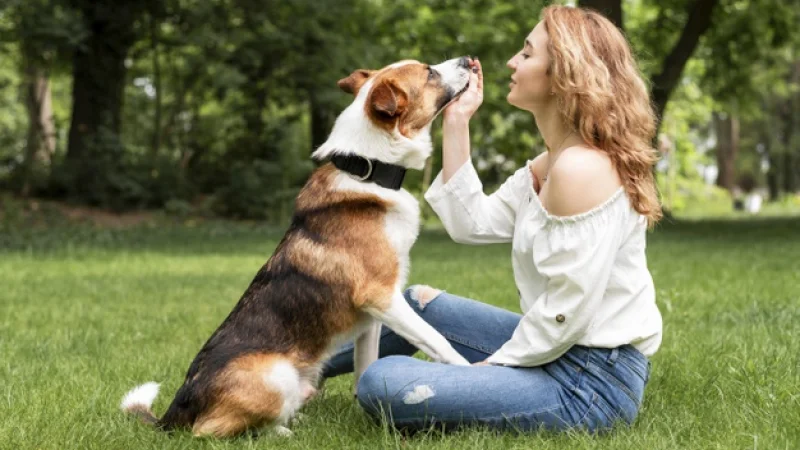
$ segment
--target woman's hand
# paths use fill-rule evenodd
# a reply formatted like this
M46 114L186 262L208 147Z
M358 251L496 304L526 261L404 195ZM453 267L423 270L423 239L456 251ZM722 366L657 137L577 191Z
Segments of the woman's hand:
M472 70L467 90L456 100L449 105L443 112L443 133L442 182L447 183L460 167L469 161L470 153L469 120L482 103L483 97L483 77L480 62L475 59L471 61Z
M465 92L455 101L450 104L443 112L444 121L461 120L468 121L480 106L483 100L483 76L481 64L477 59L471 59L471 65L472 71L469 82L469 86Z
M484 360L472 364L472 366L487 366L491 365L486 361L488 360Z

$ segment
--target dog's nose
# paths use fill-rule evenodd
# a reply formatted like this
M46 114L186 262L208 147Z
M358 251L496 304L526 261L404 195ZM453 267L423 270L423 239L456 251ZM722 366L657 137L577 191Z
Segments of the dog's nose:
M468 56L464 56L458 59L458 66L464 68L469 69L470 67L471 58Z

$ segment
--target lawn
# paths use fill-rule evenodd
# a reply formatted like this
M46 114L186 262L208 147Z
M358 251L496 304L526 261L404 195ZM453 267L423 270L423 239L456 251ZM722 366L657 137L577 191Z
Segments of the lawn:
M284 448L289 449L391 448L560 449L800 449L800 218L784 219L665 223L649 237L648 255L665 324L663 348L652 358L653 370L641 413L634 426L596 437L581 433L513 435L477 430L445 434L434 431L408 438L369 421L351 398L352 377L344 376L329 381L323 394L305 408L306 420L294 427L295 437L287 439L268 434L222 441L192 438L188 433L165 435L122 415L117 408L122 395L136 384L152 380L164 383L153 409L161 415L198 349L227 314L279 239L282 231L250 224L224 222L176 223L168 220L122 229L95 228L85 225L0 227L0 449L68 449ZM472 247L453 244L440 230L425 231L412 254L412 281L431 285L518 311L507 245Z

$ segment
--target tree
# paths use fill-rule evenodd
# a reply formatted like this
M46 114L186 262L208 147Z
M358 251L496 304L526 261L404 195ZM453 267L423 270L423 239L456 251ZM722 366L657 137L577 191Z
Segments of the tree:
M42 185L46 179L56 148L56 136L53 113L50 79L51 72L62 70L64 58L74 47L83 34L81 28L75 25L75 16L60 4L44 0L14 0L8 5L7 12L8 21L5 27L0 26L0 33L11 38L18 43L20 59L19 68L22 82L20 87L21 95L27 114L28 129L26 135L25 149L22 160L15 173L16 185L20 193L24 196L31 194L35 184Z
M793 49L800 44L796 24L800 19L800 1L751 0L738 2L726 1L720 5L720 19L709 33L699 54L706 62L706 70L701 82L717 103L718 116L728 116L739 120L743 125L740 129L743 140L751 148L735 152L730 151L726 136L718 137L717 159L719 163L719 184L731 189L737 177L735 172L738 167L744 170L744 175L760 173L762 158L768 163L767 182L772 200L779 198L779 191L790 192L794 190L794 168L791 141L795 132L792 122L792 91L797 84L792 72L796 56ZM751 166L744 168L736 159L747 154L744 150L762 152L744 161Z
M657 70L650 77L653 103L659 126L671 94L680 80L685 66L697 47L701 38L711 27L715 8L720 0L692 0L688 2L671 0L658 3L658 8L654 23L647 24L638 31L645 37L658 37L654 39L648 39L652 45L649 50L660 58ZM579 5L595 9L604 14L621 29L625 32L622 0L581 0ZM680 32L674 44L668 49L659 49L665 40L665 34L673 34L665 26L669 23L675 29L676 22L680 23ZM675 16L685 16L684 20L675 20ZM652 51L657 49L662 51Z
M126 80L126 59L129 51L138 38L136 24L152 6L151 1L135 0L69 0L71 6L81 14L83 27L89 33L73 55L73 106L65 165L65 189L73 196L79 197L91 203L107 204L109 197L113 196L114 174L122 160L123 146L120 137L122 123L121 117L124 100L124 88Z
M717 139L717 159L718 175L716 183L717 185L732 192L736 183L735 176L735 163L737 155L739 151L740 129L738 117L716 113L714 115L714 122Z

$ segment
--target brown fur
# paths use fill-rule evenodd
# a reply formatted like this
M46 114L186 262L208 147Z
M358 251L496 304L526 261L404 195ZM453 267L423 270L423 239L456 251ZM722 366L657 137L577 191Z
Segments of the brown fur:
M387 307L397 279L399 270L397 256L384 231L385 214L391 205L379 197L369 194L332 191L333 177L339 172L329 163L315 173L299 196L297 202L297 210L313 210L328 204L343 205L335 214L319 216L309 220L308 225L329 237L324 244L315 242L309 238L296 241L288 250L290 260L301 270L331 284L342 284L352 286L352 307L359 309L368 306ZM348 328L355 318L351 311L344 312L336 320Z
M233 360L224 371L217 376L214 396L215 400L205 413L198 418L193 427L193 434L198 435L212 435L220 437L236 435L250 428L259 427L275 420L280 414L283 403L281 392L270 389L264 381L264 374L268 373L280 356L272 354L250 354Z
M412 63L385 70L377 74L369 99L365 105L365 112L375 123L387 130L391 130L397 125L400 133L410 138L428 123L439 108L443 99L447 98L447 90L443 85L435 80L428 81L428 66L420 63ZM413 105L409 105L408 98L415 98Z
M125 412L136 416L143 422L149 425L157 423L158 419L153 413L150 408L143 405L135 404L125 409Z

